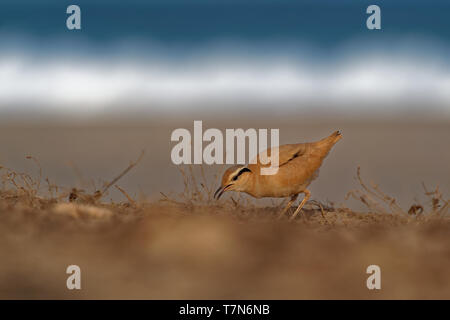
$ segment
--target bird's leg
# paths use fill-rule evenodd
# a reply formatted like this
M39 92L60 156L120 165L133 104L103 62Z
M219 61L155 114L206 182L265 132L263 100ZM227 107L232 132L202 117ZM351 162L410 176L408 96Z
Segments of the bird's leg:
M291 216L290 220L296 219L295 218L300 211L304 205L308 200L309 199L311 194L309 190L306 189L302 192L305 194L304 198L301 202L298 207L295 211L293 215Z
M292 206L293 202L297 199L298 195L299 194L294 194L296 195L291 196L291 198L286 206L281 212L278 217L278 219L281 219L290 207Z

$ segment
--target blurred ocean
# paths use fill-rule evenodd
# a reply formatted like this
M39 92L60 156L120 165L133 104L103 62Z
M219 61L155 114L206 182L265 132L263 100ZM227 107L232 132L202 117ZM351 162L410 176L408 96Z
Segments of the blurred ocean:
M82 30L71 31L66 28L66 9L73 1L49 0L3 0L0 4L0 114L37 114L41 113L104 114L123 111L141 113L184 111L198 109L219 110L224 105L249 111L266 106L289 110L374 113L393 112L416 112L450 117L450 36L449 1L419 1L393 0L376 2L381 8L383 30L369 31L366 27L366 9L373 1L348 0L260 1L243 0L239 1L174 0L158 1L75 1L81 7Z

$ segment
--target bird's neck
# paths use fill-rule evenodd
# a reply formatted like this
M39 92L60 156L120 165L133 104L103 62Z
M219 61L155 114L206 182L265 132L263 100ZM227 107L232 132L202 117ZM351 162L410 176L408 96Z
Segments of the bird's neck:
M259 184L260 175L253 173L248 177L248 180L246 186L247 187L245 192L255 197L259 197L260 191L260 182Z

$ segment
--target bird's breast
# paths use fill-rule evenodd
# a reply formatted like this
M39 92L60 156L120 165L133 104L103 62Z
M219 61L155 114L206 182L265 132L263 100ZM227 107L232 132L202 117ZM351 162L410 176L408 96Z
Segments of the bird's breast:
M304 179L297 179L295 175L286 175L282 171L280 175L281 167L278 174L272 175L258 176L258 183L255 183L255 187L248 193L253 196L257 198L268 197L288 197L301 192L306 188L309 183L310 182L306 182L306 184Z

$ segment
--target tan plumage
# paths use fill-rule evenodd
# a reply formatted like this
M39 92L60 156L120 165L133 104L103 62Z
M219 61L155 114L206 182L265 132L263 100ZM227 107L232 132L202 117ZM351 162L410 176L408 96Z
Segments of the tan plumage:
M273 175L260 175L261 168L266 167L260 163L261 154L257 156L257 163L246 166L238 165L227 169L222 178L221 187L216 191L215 195L218 199L225 191L233 191L244 192L256 198L267 197L292 197L285 209L281 212L280 217L289 209L300 193L304 193L305 196L291 218L295 217L309 198L311 193L307 188L312 181L317 178L319 169L323 161L335 143L342 137L338 130L328 137L316 142L283 145L279 147L279 168L277 173ZM272 149L267 151L269 156L276 149Z

